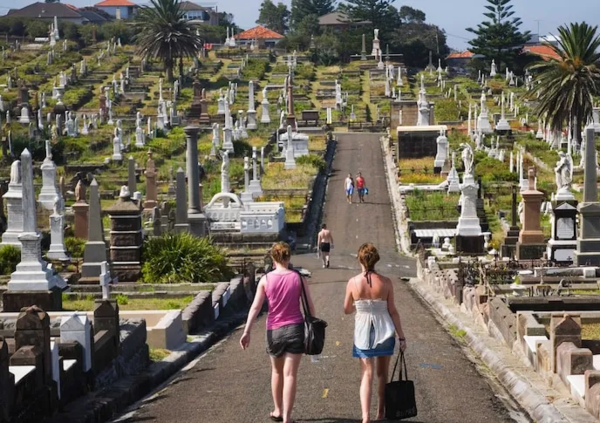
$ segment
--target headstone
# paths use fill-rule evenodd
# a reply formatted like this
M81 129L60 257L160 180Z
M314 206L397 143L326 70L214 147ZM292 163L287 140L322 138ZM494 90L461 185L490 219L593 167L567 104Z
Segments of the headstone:
M286 149L284 169L291 170L296 168L296 164L294 152L293 139L292 127L288 124L287 131L287 144Z
M437 147L437 152L435 157L434 166L434 173L441 173L444 166L448 158L448 153L449 143L444 130L441 130L439 136L436 141Z
M84 313L80 314L76 312L69 315L64 315L61 317L60 330L60 343L75 342L80 344L83 354L83 362L80 364L84 373L92 370L93 338L91 324L86 314Z
M26 306L31 305L32 298L41 306L48 310L55 310L61 307L61 302L60 290L66 287L65 281L48 268L45 262L41 260L41 236L37 228L37 216L33 176L32 157L28 150L24 149L21 155L21 160L23 195L23 231L18 238L22 245L21 252L21 259L7 286L7 292L3 296L5 312L17 311Z
M269 112L269 104L270 106L267 96L267 88L265 87L262 92L263 99L262 100L261 104L262 108L261 119L261 123L266 124L270 124L271 120Z
M98 283L98 279L101 272L101 263L108 260L106 243L104 239L104 234L101 210L100 202L99 187L97 182L94 178L90 186L89 211L88 236L84 251L84 262L82 266L82 279L86 279L92 283ZM84 281L80 280L80 283Z
M52 155L50 143L47 139L45 142L46 150L46 156L41 166L42 176L42 183L43 183L38 200L41 206L48 210L53 210L56 197L59 196L59 192L56 180L56 167L52 159Z
M7 214L7 229L2 235L2 241L1 245L12 245L21 249L21 243L18 238L23 230L22 188L21 162L17 160L11 164L10 180L7 191L2 198L6 200Z
M544 197L543 193L535 189L535 179L536 177L535 168L531 167L528 172L528 189L521 192L523 204L523 225L519 237L519 241L517 244L517 259L537 259L541 258L546 249L543 232L541 228L541 217L540 213L542 201Z
M596 266L600 265L600 203L598 202L597 169L595 143L595 130L593 125L587 127L585 133L585 158L584 181L584 195L583 201L579 204L578 209L580 216L580 232L577 242L577 249L575 253L574 265L581 266L587 265Z
M75 188L75 193L76 201L72 207L74 215L74 222L75 226L74 230L74 234L77 238L86 239L88 238L88 222L89 206L86 202L85 186L81 180L79 180Z
M112 274L117 277L120 282L137 282L141 276L141 267L143 236L142 215L142 209L140 205L133 201L129 190L126 186L122 186L120 194L116 203L106 209L111 221L110 236L110 256L112 263Z
M229 153L223 150L222 155L223 161L222 159L221 174L221 193L230 193L231 189L230 187L229 172L229 162L230 164Z
M477 123L477 130L484 134L489 134L493 133L493 131L489 120L486 95L484 91L482 91L481 100L481 111L478 118Z
M505 98L504 93L502 93L501 102L501 118L497 125L496 126L496 132L503 134L505 134L512 130L511 129L510 125L506 119L505 114Z
M418 111L418 115L417 126L430 126L430 106L426 96L426 91L424 83L424 77L425 76L421 75L421 88L419 92L419 98L417 103Z
M473 171L474 171L473 164L474 156L470 145L462 144L463 150L462 157L465 169L461 191L462 198L461 207L461 215L458 222L456 233L456 250L458 253L471 254L482 254L484 241L480 223L477 213L477 199L479 187L474 178Z
M128 160L128 188L130 193L133 193L137 191L137 182L136 177L137 179L136 170L136 164L134 159L131 155Z
M447 191L449 193L456 193L460 192L460 179L455 165L456 157L456 153L452 151L452 159L451 168L448 174L447 179L448 186Z
M252 179L249 184L248 190L252 193L253 197L256 198L262 196L263 194L261 183L259 177L260 177L258 167L257 148L253 146L252 159L252 165L253 175Z
M120 162L124 159L123 158L121 151L122 149L120 139L118 135L118 128L115 128L114 132L113 143L113 151L112 160L115 161Z
M248 109L246 114L247 118L247 123L246 127L250 130L257 130L256 113L254 101L254 85L253 81L249 81L249 90Z
M66 250L64 243L64 215L61 210L62 200L56 196L54 206L53 213L50 217L51 243L49 250L46 257L51 260L68 261L70 258Z

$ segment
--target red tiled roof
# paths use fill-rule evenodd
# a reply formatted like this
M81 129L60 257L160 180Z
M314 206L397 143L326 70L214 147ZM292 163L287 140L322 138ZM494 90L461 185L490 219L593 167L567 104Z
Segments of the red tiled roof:
M523 48L524 51L536 55L540 56L545 59L551 59L560 60L560 56L550 47L545 45L538 45L534 46L527 46Z
M251 29L242 32L242 33L235 35L235 39L246 39L250 40L255 39L280 39L284 38L284 36L262 26L258 26Z
M95 3L95 7L102 7L121 6L138 6L138 5L128 0L105 0L101 2L96 4Z
M467 58L472 58L474 55L475 54L471 52L467 50L462 52L456 53L452 53L449 55L448 55L446 59L450 59Z
M77 11L79 10L76 6L69 4L64 3L66 4L64 5L72 9L73 10Z

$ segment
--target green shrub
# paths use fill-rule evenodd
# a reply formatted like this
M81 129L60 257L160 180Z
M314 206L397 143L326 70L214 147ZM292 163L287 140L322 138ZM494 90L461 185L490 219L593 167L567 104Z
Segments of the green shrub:
M13 273L16 269L17 264L21 261L21 251L17 247L10 245L6 245L0 248L0 274L5 275L9 275Z
M66 237L64 241L65 241L65 246L67 250L73 258L83 258L84 251L86 240L81 238L73 237Z
M310 155L305 155L300 157L296 159L296 164L307 164L312 166L316 168L321 172L326 169L326 162L321 156L313 154L308 154Z
M129 302L129 298L127 295L119 294L116 297L117 304L120 305L127 305Z
M195 237L187 233L173 234L169 233L159 237L154 237L145 241L143 257L144 263L142 270L144 282L152 283L213 282L227 280L234 274L228 266L228 261L224 251L213 244L212 239L205 237L201 238Z

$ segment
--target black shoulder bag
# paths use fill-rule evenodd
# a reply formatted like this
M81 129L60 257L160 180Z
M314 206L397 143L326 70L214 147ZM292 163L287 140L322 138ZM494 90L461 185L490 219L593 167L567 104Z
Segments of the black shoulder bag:
M300 281L302 289L301 296L304 313L305 327L305 354L310 355L319 355L323 351L325 340L325 330L328 323L311 315L303 279L299 272L296 272L300 278Z
M400 352L396 361L391 377L390 383L386 384L385 391L385 417L389 420L401 420L417 416L417 409L416 404L414 383L408 379L405 357L403 352ZM399 361L401 361L398 380L394 382L394 377ZM404 368L404 379L403 376L403 366Z

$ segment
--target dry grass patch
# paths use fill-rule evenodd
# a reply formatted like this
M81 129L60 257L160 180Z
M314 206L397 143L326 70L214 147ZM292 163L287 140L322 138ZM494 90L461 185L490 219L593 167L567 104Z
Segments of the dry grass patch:
M297 169L289 170L284 169L284 163L269 163L265 170L265 174L262 181L262 189L301 189L308 188L310 181L318 174L318 169L313 166L306 164L298 164L296 168Z

